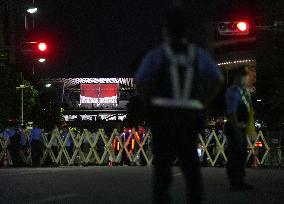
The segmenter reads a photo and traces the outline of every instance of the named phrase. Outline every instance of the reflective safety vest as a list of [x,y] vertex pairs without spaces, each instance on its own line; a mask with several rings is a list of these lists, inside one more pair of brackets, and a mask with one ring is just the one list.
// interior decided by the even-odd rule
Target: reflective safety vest
[[238,118],[241,120],[238,122],[245,123],[246,130],[246,134],[248,135],[252,135],[254,130],[254,111],[252,106],[251,97],[248,91],[248,90],[244,89],[246,90],[241,89],[238,87],[241,97],[241,103],[237,110]]
[[198,69],[195,57],[196,53],[195,46],[191,44],[186,44],[187,48],[187,53],[174,53],[168,44],[164,44],[163,49],[165,54],[165,58],[163,63],[156,73],[154,77],[154,83],[152,95],[151,104],[158,107],[179,108],[201,110],[204,108],[202,104],[198,98],[198,80],[196,80],[198,76]]

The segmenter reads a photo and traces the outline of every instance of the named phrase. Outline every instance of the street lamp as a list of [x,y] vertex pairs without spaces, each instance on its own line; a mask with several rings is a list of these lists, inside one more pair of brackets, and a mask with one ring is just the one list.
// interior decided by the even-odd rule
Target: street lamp
[[39,57],[38,62],[43,63],[47,60],[44,58],[40,58]]
[[[32,28],[34,28],[34,15],[37,11],[38,9],[36,7],[33,7],[29,8],[25,11],[32,15]],[[26,12],[24,16],[25,20],[25,30],[28,31],[29,30],[28,23],[27,15]]]
[[31,14],[33,14],[37,12],[37,8],[34,7],[32,8],[27,9],[27,12]]
[[48,88],[50,87],[51,87],[51,85],[53,84],[49,83],[44,86]]

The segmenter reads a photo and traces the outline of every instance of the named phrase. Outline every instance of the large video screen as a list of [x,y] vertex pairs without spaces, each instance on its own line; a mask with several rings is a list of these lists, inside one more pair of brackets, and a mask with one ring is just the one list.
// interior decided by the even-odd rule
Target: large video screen
[[80,103],[82,104],[86,104],[86,103],[90,104],[94,104],[98,105],[103,104],[117,104],[118,94],[119,84],[80,84]]

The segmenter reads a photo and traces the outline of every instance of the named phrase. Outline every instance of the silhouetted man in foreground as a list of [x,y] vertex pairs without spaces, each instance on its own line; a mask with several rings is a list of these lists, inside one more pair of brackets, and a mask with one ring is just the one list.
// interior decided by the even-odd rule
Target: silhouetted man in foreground
[[203,192],[200,172],[199,159],[197,153],[197,141],[198,133],[202,127],[203,123],[204,110],[208,103],[213,99],[217,92],[221,83],[222,79],[219,69],[210,57],[205,51],[190,43],[186,40],[188,25],[185,13],[179,9],[172,9],[167,12],[164,20],[163,33],[164,43],[158,47],[150,51],[142,61],[136,75],[138,90],[144,101],[144,104],[148,104],[150,113],[150,124],[153,135],[154,172],[153,175],[153,202],[166,204],[170,202],[169,189],[172,177],[171,172],[172,158],[177,157],[180,161],[182,170],[185,176],[185,180],[187,189],[187,201],[191,203],[201,203],[202,193]]

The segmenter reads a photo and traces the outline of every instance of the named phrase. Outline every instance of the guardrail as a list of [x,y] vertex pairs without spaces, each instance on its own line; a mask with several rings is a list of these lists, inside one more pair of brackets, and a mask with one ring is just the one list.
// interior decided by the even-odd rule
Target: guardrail
[[[60,131],[57,129],[51,132],[42,134],[42,140],[43,148],[41,160],[41,165],[84,165],[102,165],[110,163],[122,163],[127,160],[131,164],[138,165],[142,164],[151,166],[153,158],[151,151],[151,139],[152,135],[150,129],[140,138],[134,128],[124,141],[120,134],[116,129],[108,136],[103,129],[99,129],[96,133],[92,133],[85,129],[80,133],[76,133],[70,129],[64,139]],[[226,151],[227,139],[225,134],[220,130],[217,134],[214,129],[204,134],[199,134],[199,143],[198,147],[200,151],[200,161],[214,167],[215,166],[224,165],[227,161]],[[262,132],[260,130],[255,136],[253,140],[247,137],[248,145],[248,150],[247,163],[252,159],[259,165],[273,164],[270,162],[275,159],[281,166],[282,158],[282,148],[279,146],[273,149],[270,148]],[[11,154],[10,141],[3,138],[3,135],[0,134],[0,162],[4,159],[5,152],[9,165],[13,165]],[[22,162],[26,165],[31,165],[31,155],[30,146],[21,146],[19,152]],[[29,133],[25,133],[27,138]],[[71,140],[72,145],[69,144]]]

